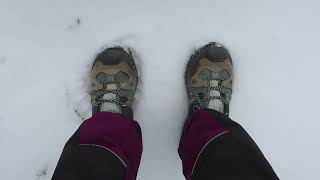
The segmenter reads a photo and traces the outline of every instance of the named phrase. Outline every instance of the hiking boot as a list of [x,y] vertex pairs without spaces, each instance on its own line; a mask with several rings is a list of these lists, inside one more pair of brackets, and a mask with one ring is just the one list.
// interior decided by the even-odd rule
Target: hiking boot
[[109,112],[123,114],[133,118],[133,112],[132,108],[134,99],[134,95],[137,87],[138,80],[138,76],[135,63],[130,51],[129,53],[120,47],[113,47],[105,50],[98,55],[95,60],[93,64],[90,76],[92,85],[91,88],[91,93],[92,114],[95,114],[97,112]]
[[218,111],[227,115],[229,115],[229,104],[231,99],[232,89],[233,70],[232,65],[232,60],[228,51],[222,45],[218,43],[213,42],[204,46],[196,51],[191,57],[187,66],[185,77],[189,100],[190,111],[194,112],[200,109],[212,109]]

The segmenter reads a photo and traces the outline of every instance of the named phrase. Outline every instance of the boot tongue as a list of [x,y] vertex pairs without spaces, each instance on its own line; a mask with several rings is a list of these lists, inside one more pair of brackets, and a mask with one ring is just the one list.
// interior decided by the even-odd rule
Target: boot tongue
[[[107,102],[103,103],[102,103],[100,107],[100,112],[107,112],[118,113],[122,113],[122,109],[120,105],[115,103]],[[117,94],[113,93],[107,93],[103,95],[102,99],[105,100],[119,100],[119,98]],[[106,88],[106,90],[117,90],[118,88],[117,84],[108,84]]]
[[[213,100],[209,100],[205,102],[204,101],[204,106],[209,109],[212,109],[218,111],[222,113],[224,113],[224,105],[222,101],[218,99],[211,99]],[[208,91],[205,95],[205,96],[210,97],[215,96],[219,96],[221,95],[219,91],[215,90],[212,90]],[[209,86],[212,87],[217,87],[219,84],[217,80],[210,80],[209,82]]]

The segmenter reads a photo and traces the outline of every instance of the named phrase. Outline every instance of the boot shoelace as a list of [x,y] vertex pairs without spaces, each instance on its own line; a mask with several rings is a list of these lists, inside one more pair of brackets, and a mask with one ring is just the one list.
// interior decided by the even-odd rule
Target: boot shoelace
[[[218,82],[218,85],[216,86],[212,86],[210,83],[211,80],[208,80],[208,84],[209,84],[207,88],[203,91],[198,93],[196,93],[194,88],[190,88],[192,89],[192,94],[196,94],[195,95],[197,102],[197,104],[193,106],[193,110],[194,112],[200,109],[203,109],[204,107],[203,103],[207,101],[213,100],[215,99],[219,100],[223,103],[226,103],[226,97],[224,92],[223,91],[223,86],[221,86],[222,82],[221,80],[214,80]],[[220,95],[218,96],[216,96],[210,95],[212,91],[218,91]]]
[[[121,90],[120,86],[120,82],[116,81],[115,82],[109,83],[103,83],[103,85],[102,89],[99,89],[97,93],[99,93],[99,94],[95,100],[96,100],[95,106],[98,107],[99,107],[104,103],[110,103],[115,104],[121,107],[122,106],[124,106],[123,102],[121,100],[120,94],[119,94]],[[114,96],[114,98],[106,99],[102,98],[107,94],[113,94]],[[108,85],[109,87],[111,85],[115,85],[116,87],[117,88],[108,89]]]

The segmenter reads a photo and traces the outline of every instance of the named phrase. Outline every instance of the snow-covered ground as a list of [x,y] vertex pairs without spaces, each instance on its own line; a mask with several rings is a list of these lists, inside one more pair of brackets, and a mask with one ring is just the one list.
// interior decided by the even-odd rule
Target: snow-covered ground
[[183,78],[186,63],[191,52],[198,46],[210,41],[222,42],[230,51],[233,58],[236,76],[230,116],[245,127],[263,151],[281,179],[290,180],[315,180],[319,178],[320,145],[319,116],[320,86],[319,55],[320,29],[320,1],[314,0],[195,0],[191,1],[183,0],[116,0],[53,0],[0,0],[0,175],[0,180],[49,180],[52,175],[64,144],[77,128],[84,118],[90,116],[90,105],[87,93],[87,77],[91,63],[98,52],[107,46],[118,44],[134,48],[139,65],[141,78],[135,115],[135,119],[140,122],[143,131],[144,151],[138,179],[142,180],[153,179],[157,180],[164,179],[182,180],[181,163],[177,153],[177,149],[181,128],[187,112],[187,104]]

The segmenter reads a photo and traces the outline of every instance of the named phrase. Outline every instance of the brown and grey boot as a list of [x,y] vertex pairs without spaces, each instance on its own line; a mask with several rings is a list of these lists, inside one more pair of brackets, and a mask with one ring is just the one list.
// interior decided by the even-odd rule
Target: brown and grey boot
[[185,77],[189,100],[190,110],[193,112],[203,108],[208,109],[212,109],[218,111],[227,115],[229,115],[229,104],[231,99],[233,74],[232,60],[228,51],[222,45],[218,43],[213,42],[204,46],[196,51],[191,57],[188,64],[186,72]]
[[134,95],[137,87],[138,79],[138,75],[135,63],[130,51],[129,53],[120,47],[113,47],[105,50],[98,55],[95,60],[93,64],[90,76],[92,85],[91,88],[91,92],[92,114],[99,112],[109,112],[123,114],[133,118],[133,112],[132,108],[134,99]]

